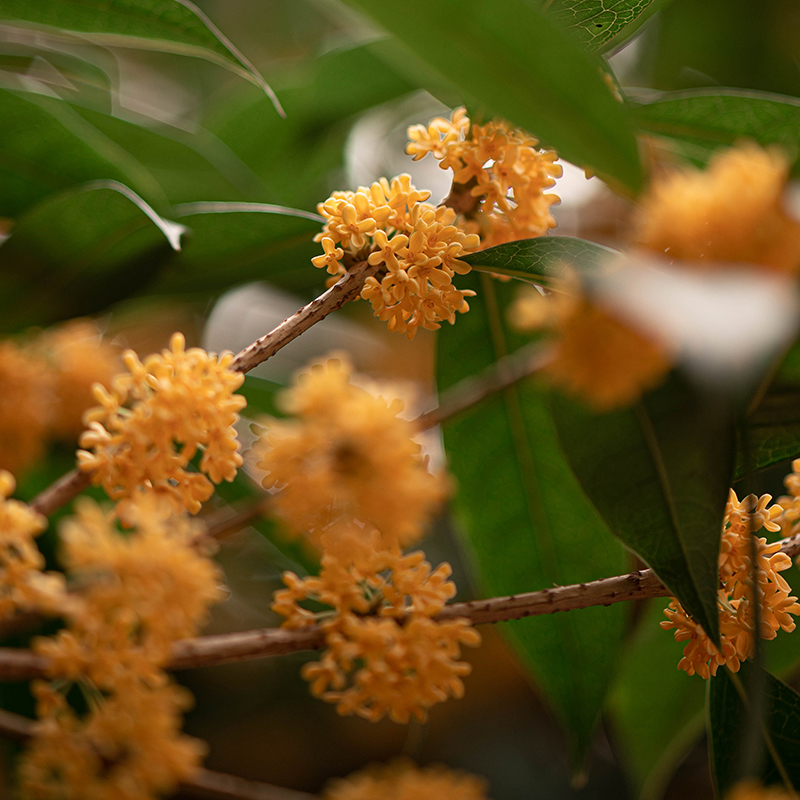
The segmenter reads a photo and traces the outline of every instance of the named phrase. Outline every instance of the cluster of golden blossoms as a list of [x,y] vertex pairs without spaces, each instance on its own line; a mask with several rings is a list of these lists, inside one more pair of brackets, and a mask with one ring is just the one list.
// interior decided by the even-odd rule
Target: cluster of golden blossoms
[[18,344],[8,340],[0,342],[0,468],[18,475],[40,458],[48,439],[56,439],[73,443],[82,429],[80,420],[83,412],[91,403],[90,387],[95,381],[108,385],[116,367],[117,349],[102,342],[98,331],[92,322],[76,320],[41,334],[30,342]]
[[[195,513],[213,493],[215,484],[233,480],[242,463],[234,424],[247,400],[234,393],[244,381],[243,375],[228,368],[234,356],[228,353],[218,357],[199,348],[186,349],[183,334],[176,333],[172,337],[170,347],[141,361],[133,351],[126,351],[122,357],[129,373],[115,376],[110,391],[96,384],[93,392],[99,405],[87,411],[84,417],[89,429],[81,436],[78,457],[80,469],[91,472],[94,483],[102,485],[109,497],[121,502],[120,513],[124,516],[132,501],[141,493],[155,493],[168,498],[175,508]],[[186,469],[199,450],[201,454],[198,473]]]
[[331,781],[322,796],[322,800],[425,800],[488,800],[486,782],[481,778],[465,773],[448,769],[439,765],[420,768],[405,760],[398,760],[385,765],[373,765],[346,778]]
[[341,524],[347,528],[353,520],[376,527],[387,544],[409,545],[420,537],[423,526],[443,500],[448,486],[444,476],[431,474],[416,442],[413,423],[399,417],[404,405],[400,400],[388,402],[353,384],[351,365],[341,358],[324,361],[298,376],[294,386],[279,397],[280,408],[295,419],[265,419],[266,431],[255,448],[258,467],[266,472],[262,485],[275,493],[271,503],[290,533],[304,534],[317,544],[323,532]]
[[[462,677],[470,667],[458,661],[461,645],[477,645],[479,637],[466,620],[436,621],[436,617],[455,592],[448,563],[432,570],[421,551],[404,555],[401,549],[421,536],[423,527],[443,497],[443,479],[430,474],[413,438],[414,426],[398,417],[403,404],[386,402],[353,385],[349,366],[336,359],[305,372],[283,398],[283,407],[300,419],[271,421],[256,450],[261,457],[257,465],[268,472],[263,485],[275,491],[273,502],[279,515],[295,533],[304,531],[322,553],[320,575],[301,579],[289,571],[283,575],[287,589],[276,592],[273,609],[285,618],[284,627],[297,628],[320,623],[328,645],[320,661],[306,665],[302,671],[314,694],[337,704],[338,712],[377,720],[388,714],[395,721],[406,722],[413,716],[423,720],[430,705],[463,693]],[[316,614],[300,604],[309,600],[329,608]]]
[[[276,592],[273,610],[287,618],[283,627],[298,628],[319,622],[325,636],[326,648],[319,661],[306,664],[301,671],[315,696],[336,704],[339,714],[356,714],[374,722],[387,715],[397,723],[407,723],[412,716],[423,722],[429,707],[450,697],[463,697],[462,677],[470,672],[469,664],[457,661],[461,645],[477,646],[481,639],[467,619],[434,620],[457,589],[450,578],[450,565],[444,562],[433,571],[421,551],[403,555],[397,546],[386,548],[377,532],[355,526],[349,531],[338,530],[322,538],[323,552],[320,575],[302,579],[288,571],[283,577],[288,589]],[[332,612],[313,613],[299,605],[308,599],[329,607]]]
[[[198,531],[184,515],[175,515],[160,497],[145,497],[130,514],[136,528],[123,535],[117,530],[113,517],[88,500],[79,504],[77,516],[62,526],[63,562],[79,588],[62,611],[68,625],[53,637],[34,640],[35,651],[47,658],[50,681],[38,681],[33,685],[39,720],[20,769],[22,796],[44,800],[84,800],[88,798],[151,800],[173,790],[196,769],[205,751],[203,743],[181,734],[182,712],[191,705],[191,695],[171,682],[164,670],[173,640],[196,633],[211,604],[220,598],[216,566],[196,550]],[[67,692],[75,685],[83,692],[89,712],[79,715],[67,701]]]
[[781,496],[778,501],[784,511],[780,519],[783,529],[783,533],[786,537],[796,534],[800,517],[800,459],[795,459],[792,464],[792,472],[785,477],[784,483],[789,493],[787,496]]
[[557,224],[549,209],[560,197],[545,192],[555,185],[555,179],[562,175],[562,167],[556,163],[558,156],[553,150],[537,149],[538,141],[526,132],[514,129],[504,122],[492,121],[484,125],[471,124],[464,108],[454,110],[450,119],[435,118],[427,126],[415,125],[408,129],[409,142],[405,151],[417,161],[429,153],[440,162],[440,168],[453,170],[453,195],[462,195],[459,205],[466,216],[477,222],[483,247],[487,247],[510,241],[541,236]]
[[736,784],[725,796],[725,800],[793,800],[797,797],[794,792],[790,793],[783,786],[764,786],[757,782],[752,780],[745,780]]
[[[747,143],[716,154],[706,170],[676,170],[660,175],[646,194],[637,213],[631,244],[689,269],[734,264],[793,273],[800,271],[800,225],[787,214],[783,204],[790,162],[777,150],[765,150]],[[640,394],[661,382],[671,366],[674,354],[651,334],[638,329],[588,300],[580,300],[580,287],[574,282],[537,296],[530,290],[522,294],[513,315],[513,321],[524,330],[548,326],[555,332],[553,359],[546,370],[555,384],[576,395],[601,412],[631,404]],[[573,294],[572,301],[564,301],[563,291]]]
[[[769,506],[771,495],[749,495],[740,502],[732,489],[725,512],[719,561],[720,585],[717,602],[719,611],[721,650],[712,642],[703,629],[690,617],[675,598],[664,612],[669,620],[661,623],[662,629],[675,631],[675,640],[687,642],[679,667],[691,675],[696,673],[707,679],[723,664],[736,673],[742,661],[753,655],[756,635],[768,640],[775,638],[779,629],[790,632],[797,627],[792,615],[800,614],[800,605],[791,593],[791,587],[779,573],[791,567],[791,558],[780,551],[780,543],[768,544],[766,539],[752,534],[762,529],[773,532],[781,530],[777,520],[783,509],[777,504]],[[754,613],[753,588],[751,574],[754,568],[757,576],[758,615]],[[759,628],[756,632],[756,617]]]
[[9,498],[15,487],[15,482],[10,473],[0,470],[0,619],[11,617],[16,611],[33,609],[51,612],[57,611],[64,589],[63,577],[56,573],[42,573],[46,561],[33,540],[47,527],[47,519],[23,503]]
[[357,263],[366,261],[379,268],[378,276],[367,278],[361,297],[370,301],[376,316],[389,323],[389,329],[413,338],[418,328],[438,329],[441,321],[454,322],[456,312],[468,311],[466,298],[473,292],[459,290],[451,283],[455,274],[466,274],[470,267],[459,258],[478,247],[481,241],[477,235],[465,233],[456,223],[456,214],[452,209],[427,203],[430,192],[416,190],[407,174],[388,180],[384,179],[352,192],[339,190],[317,208],[326,221],[323,231],[314,238],[322,243],[324,254],[312,259],[312,263],[337,278]]

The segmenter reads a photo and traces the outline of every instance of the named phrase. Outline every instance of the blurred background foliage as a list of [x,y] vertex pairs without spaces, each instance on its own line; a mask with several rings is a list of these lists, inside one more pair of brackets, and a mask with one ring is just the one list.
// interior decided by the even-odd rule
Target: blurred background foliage
[[[203,28],[178,27],[169,47],[128,47],[109,36],[73,35],[42,26],[49,2],[0,1],[0,331],[18,336],[75,316],[96,315],[109,337],[144,354],[164,346],[173,329],[211,349],[240,349],[323,289],[323,276],[309,265],[319,224],[314,209],[332,192],[406,170],[439,201],[449,190],[443,174],[426,162],[415,164],[402,154],[406,126],[464,102],[477,118],[496,112],[527,128],[576,164],[559,185],[558,232],[615,247],[624,238],[631,204],[577,169],[586,166],[628,196],[645,180],[634,136],[643,134],[662,159],[704,162],[712,151],[743,136],[780,144],[797,157],[800,136],[800,7],[791,0],[682,0],[608,4],[552,0],[470,4],[470,14],[459,14],[458,2],[360,0],[347,6],[324,0],[203,0],[197,4],[246,58],[231,53]],[[485,645],[467,656],[475,665],[464,700],[436,706],[425,726],[339,718],[331,707],[312,699],[298,673],[305,655],[205,669],[180,676],[198,697],[186,729],[210,742],[209,768],[313,792],[329,778],[402,752],[424,763],[439,761],[487,776],[494,800],[582,798],[708,798],[712,792],[703,737],[704,682],[676,670],[682,647],[657,627],[665,600],[506,624],[484,632]],[[556,479],[541,491],[545,513],[563,525],[555,566],[546,564],[512,503],[500,502],[494,488],[521,480],[506,454],[518,444],[497,400],[448,427],[444,441],[462,492],[425,544],[430,561],[451,560],[463,598],[479,592],[506,593],[618,574],[637,563],[608,533],[566,466],[549,414],[534,391],[523,396],[522,424],[537,444],[531,453]],[[335,348],[349,350],[358,368],[375,377],[404,381],[414,409],[433,404],[435,337],[424,332],[412,343],[388,335],[358,303],[304,336],[246,379],[247,421],[275,411],[274,394],[298,366]],[[221,549],[231,596],[216,610],[212,632],[276,625],[268,603],[283,568],[312,568],[308,555],[286,544],[265,520]],[[477,300],[472,312],[440,335],[438,385],[444,388],[502,356],[488,332],[485,307]],[[779,444],[770,465],[740,488],[779,494],[798,433],[779,413]],[[19,495],[30,497],[71,465],[71,450],[57,445],[23,478]],[[800,664],[800,638],[783,635],[763,648],[768,668],[790,680]],[[256,483],[245,475],[217,494],[220,508],[254,496]],[[20,687],[3,688],[6,707],[25,711],[28,698]],[[605,69],[623,86],[630,102],[620,106],[603,81]],[[286,114],[281,118],[255,74],[272,86]],[[511,302],[514,285],[496,284],[497,304]],[[353,9],[361,9],[392,30],[393,39]],[[439,438],[425,443],[434,460],[444,458]],[[789,363],[784,381],[796,391],[798,380]],[[743,89],[787,95],[777,99]],[[492,435],[471,441],[475,429]]]

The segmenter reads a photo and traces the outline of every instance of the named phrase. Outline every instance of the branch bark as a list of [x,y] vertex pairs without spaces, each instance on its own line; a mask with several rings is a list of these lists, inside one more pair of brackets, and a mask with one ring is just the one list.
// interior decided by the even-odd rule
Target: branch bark
[[359,296],[367,277],[373,275],[380,269],[380,265],[373,266],[364,261],[352,267],[335,285],[278,325],[275,329],[246,347],[236,355],[231,365],[231,369],[245,373],[266,360],[291,341],[332,312]]
[[[504,622],[528,617],[654,597],[667,597],[671,594],[650,568],[626,574],[574,585],[558,586],[533,592],[451,604],[446,607],[437,619],[467,618],[476,624]],[[269,628],[183,639],[174,643],[169,669],[176,670],[203,667],[324,648],[324,634],[317,625],[299,630]],[[0,647],[0,681],[28,680],[46,675],[47,661],[30,650]],[[800,534],[781,541],[781,550],[792,558],[800,554]]]

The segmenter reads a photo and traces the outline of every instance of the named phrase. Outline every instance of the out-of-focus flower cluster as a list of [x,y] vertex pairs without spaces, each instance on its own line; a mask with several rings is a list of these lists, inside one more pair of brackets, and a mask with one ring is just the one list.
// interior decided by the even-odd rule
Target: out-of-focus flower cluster
[[[779,573],[789,568],[792,562],[788,555],[781,553],[779,543],[768,544],[766,538],[754,536],[761,528],[774,533],[781,529],[778,520],[783,510],[779,504],[770,505],[771,495],[749,495],[740,502],[731,489],[724,517],[719,563],[720,581],[717,604],[719,610],[721,649],[714,644],[700,625],[689,616],[679,602],[673,598],[665,611],[668,621],[660,623],[663,629],[675,631],[675,640],[687,642],[679,667],[691,675],[696,673],[707,679],[723,665],[737,673],[742,662],[753,654],[756,636],[769,640],[775,638],[779,629],[790,633],[797,627],[792,615],[800,614],[800,605],[791,593],[791,587]],[[757,576],[758,632],[755,627],[756,621],[751,573],[754,568]]]
[[784,510],[780,518],[784,536],[790,536],[796,534],[800,520],[800,459],[795,459],[792,463],[792,472],[785,477],[784,482],[789,494],[779,498],[778,502]]
[[81,414],[91,403],[91,387],[96,381],[108,386],[117,363],[117,348],[103,342],[95,325],[87,320],[75,320],[53,329],[47,330],[31,340],[19,343],[10,340],[0,341],[0,467],[19,476],[41,456],[48,441],[54,439],[74,444],[81,430]]
[[398,760],[384,765],[372,765],[345,778],[331,781],[322,794],[322,800],[400,800],[488,800],[486,780],[467,773],[451,770],[440,765],[418,768],[410,761]]
[[[234,393],[244,381],[243,375],[228,368],[233,357],[229,352],[219,357],[199,348],[185,349],[184,337],[178,333],[172,336],[170,347],[141,361],[132,350],[122,356],[128,373],[115,377],[110,391],[97,384],[94,388],[95,398],[99,405],[87,411],[84,417],[89,429],[80,437],[79,468],[92,473],[93,482],[102,485],[109,497],[120,503],[119,513],[124,517],[132,500],[142,493],[155,493],[168,498],[175,508],[195,513],[214,492],[213,484],[233,480],[242,463],[234,424],[247,400]],[[198,451],[202,452],[198,472],[189,471],[188,467]]]
[[294,385],[279,397],[280,408],[295,418],[264,420],[266,431],[255,448],[259,468],[266,471],[263,487],[276,492],[271,499],[276,513],[293,535],[304,534],[315,544],[324,531],[341,524],[347,528],[354,519],[377,528],[387,544],[410,545],[420,537],[424,524],[440,505],[448,490],[445,477],[428,472],[427,463],[414,439],[414,425],[399,416],[404,406],[399,399],[388,402],[353,384],[352,366],[343,358],[328,360],[299,375]]
[[324,254],[311,259],[316,268],[325,268],[336,280],[356,263],[366,261],[380,269],[377,276],[368,278],[360,295],[371,303],[376,316],[388,323],[389,329],[413,338],[418,328],[438,329],[442,321],[454,322],[456,312],[468,311],[466,298],[474,292],[457,290],[452,281],[455,275],[469,272],[470,267],[459,258],[480,246],[479,236],[465,232],[456,223],[456,214],[452,209],[427,203],[431,192],[416,190],[407,174],[388,180],[384,179],[354,191],[337,191],[317,209],[326,220],[323,231],[314,238],[323,244]]
[[725,796],[725,800],[793,800],[797,796],[793,793],[789,793],[783,786],[764,786],[757,782],[752,780],[745,780],[736,784]]
[[674,260],[689,262],[694,266],[704,263],[711,267],[720,264],[750,264],[790,273],[800,272],[800,223],[788,215],[783,201],[791,164],[778,148],[766,150],[752,143],[745,143],[716,154],[705,170],[690,169],[674,170],[657,179],[643,199],[638,212],[633,243]]
[[[729,265],[760,266],[794,274],[800,270],[800,224],[787,215],[783,202],[790,162],[777,150],[765,150],[747,143],[716,154],[706,170],[669,171],[656,178],[640,204],[631,239],[632,246],[648,250],[688,269]],[[642,330],[588,298],[583,298],[579,280],[573,278],[554,282],[555,291],[524,288],[510,312],[510,322],[523,331],[549,328],[553,334],[553,357],[545,371],[555,385],[580,398],[599,412],[629,405],[645,391],[658,386],[673,364],[674,352],[651,331]]]
[[[303,579],[290,572],[284,573],[286,589],[275,593],[273,609],[285,618],[284,627],[299,628],[320,622],[327,645],[320,661],[305,665],[303,672],[314,694],[337,704],[338,712],[378,720],[387,714],[397,722],[406,722],[413,716],[423,720],[430,705],[464,693],[461,678],[470,668],[457,660],[461,644],[476,645],[480,639],[467,620],[434,620],[455,592],[448,563],[432,569],[421,552],[403,555],[402,548],[419,538],[443,496],[444,480],[429,473],[415,441],[413,425],[397,417],[403,406],[374,396],[352,384],[350,367],[339,360],[330,360],[303,374],[283,398],[284,409],[298,415],[298,420],[267,421],[267,431],[256,448],[260,467],[268,472],[263,485],[277,490],[272,499],[277,512],[295,532],[305,532],[321,552],[321,574]],[[328,608],[317,614],[300,604],[309,600]]]
[[[135,528],[124,535],[117,530],[113,516],[87,499],[78,505],[77,516],[62,525],[63,561],[79,589],[62,612],[68,625],[53,637],[35,639],[34,649],[48,660],[49,681],[34,682],[38,720],[19,772],[23,797],[44,800],[77,800],[124,797],[130,800],[154,800],[193,774],[205,752],[204,743],[181,734],[182,712],[192,704],[189,693],[172,683],[164,670],[173,640],[196,633],[211,604],[220,598],[219,575],[213,563],[196,550],[198,531],[184,515],[176,515],[162,497],[143,497],[130,515]],[[82,691],[89,711],[80,715],[68,701],[68,691],[73,685]]]
[[15,487],[15,481],[10,473],[0,470],[0,619],[9,618],[18,610],[35,610],[52,613],[58,610],[64,595],[64,577],[57,573],[44,573],[45,560],[34,540],[47,527],[47,520],[24,503],[9,498]]
[[454,111],[450,119],[437,117],[427,125],[413,125],[408,130],[407,154],[418,160],[430,153],[440,162],[440,168],[453,170],[453,195],[461,195],[460,206],[465,215],[476,223],[483,248],[511,241],[541,236],[557,224],[549,209],[560,200],[557,195],[546,193],[562,174],[562,167],[556,163],[558,156],[553,150],[537,148],[538,140],[526,132],[514,129],[502,121],[491,121],[483,125],[471,124],[463,107]]

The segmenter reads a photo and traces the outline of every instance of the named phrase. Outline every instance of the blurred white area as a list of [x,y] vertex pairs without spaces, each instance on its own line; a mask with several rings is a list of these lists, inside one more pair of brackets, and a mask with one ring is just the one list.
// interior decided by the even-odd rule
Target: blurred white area
[[596,298],[618,315],[666,344],[701,384],[729,391],[760,377],[765,367],[796,335],[800,320],[800,298],[795,282],[788,277],[758,268],[722,264],[710,269],[708,264],[675,266],[666,260],[634,252],[629,259],[612,265],[592,283]]
[[[306,301],[268,285],[260,283],[250,283],[225,293],[215,306],[207,322],[203,335],[203,348],[217,352],[228,350],[237,352],[271,330],[302,307]],[[336,312],[316,324],[250,373],[283,384],[287,383],[295,372],[310,362],[335,350],[347,351],[357,371],[370,371],[377,363],[388,358],[388,349],[381,339],[365,327]]]

